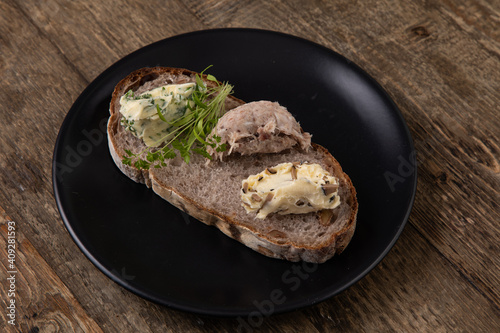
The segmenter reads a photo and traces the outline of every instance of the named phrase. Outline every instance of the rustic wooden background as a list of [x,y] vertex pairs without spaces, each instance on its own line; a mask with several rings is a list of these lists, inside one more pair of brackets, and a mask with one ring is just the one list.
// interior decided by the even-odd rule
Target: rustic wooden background
[[[419,180],[416,201],[408,225],[392,251],[365,279],[336,297],[312,307],[291,313],[268,317],[258,329],[267,332],[424,332],[500,332],[499,174],[500,170],[500,1],[480,0],[382,0],[290,1],[272,0],[244,1],[174,0],[170,1],[62,0],[0,0],[0,310],[0,331],[31,332],[233,332],[239,328],[237,320],[206,317],[175,311],[147,302],[116,285],[93,266],[77,248],[64,227],[55,205],[51,180],[51,157],[58,130],[69,108],[86,86],[108,66],[134,50],[167,37],[195,30],[225,27],[250,27],[278,31],[306,38],[337,51],[362,67],[386,89],[402,111],[412,133],[417,151]],[[15,328],[8,324],[8,220],[16,223],[16,295],[17,315]]]

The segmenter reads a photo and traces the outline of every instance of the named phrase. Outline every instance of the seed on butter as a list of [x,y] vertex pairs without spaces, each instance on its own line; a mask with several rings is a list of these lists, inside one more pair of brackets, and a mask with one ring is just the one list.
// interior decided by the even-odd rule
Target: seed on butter
[[264,219],[271,213],[286,214],[300,214],[335,208],[340,204],[340,198],[338,194],[339,183],[338,179],[325,170],[319,164],[295,163],[283,163],[266,169],[259,174],[253,175],[242,181],[242,188],[241,195],[242,205],[248,213],[257,212],[257,218]]

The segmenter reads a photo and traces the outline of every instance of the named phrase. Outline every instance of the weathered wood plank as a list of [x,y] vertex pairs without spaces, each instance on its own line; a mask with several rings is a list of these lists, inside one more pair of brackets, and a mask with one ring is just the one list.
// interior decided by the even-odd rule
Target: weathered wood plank
[[451,262],[435,250],[433,245],[424,240],[416,229],[409,225],[403,233],[400,239],[389,255],[364,279],[357,286],[322,304],[317,308],[306,311],[319,325],[323,325],[325,331],[402,332],[492,332],[500,330],[500,309],[489,300],[469,282],[467,277],[457,271]]
[[9,218],[0,206],[0,268],[0,302],[2,310],[0,314],[1,327],[7,331],[32,332],[60,331],[65,332],[102,332],[97,323],[93,320],[76,300],[72,293],[44,260],[19,228],[19,224]]
[[46,36],[71,64],[80,71],[85,78],[90,81],[117,60],[141,47],[151,43],[174,35],[204,28],[185,7],[181,1],[151,1],[146,3],[134,1],[109,1],[102,3],[90,0],[82,1],[49,0],[41,2],[34,0],[17,2],[19,10],[35,24],[42,35]]

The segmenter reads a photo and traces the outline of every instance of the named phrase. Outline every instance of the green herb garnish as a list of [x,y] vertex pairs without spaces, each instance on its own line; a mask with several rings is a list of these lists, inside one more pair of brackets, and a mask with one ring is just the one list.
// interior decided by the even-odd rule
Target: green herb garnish
[[[215,83],[215,87],[208,87],[202,78],[203,74],[210,66],[196,76],[196,83],[188,105],[189,112],[187,112],[181,117],[171,122],[166,120],[157,104],[156,107],[159,118],[173,126],[173,130],[158,141],[163,141],[170,137],[163,147],[159,148],[149,147],[136,155],[129,150],[125,150],[126,154],[122,156],[122,163],[139,169],[160,168],[166,165],[165,160],[175,158],[178,152],[185,162],[189,163],[192,152],[199,154],[209,159],[213,159],[207,151],[208,146],[214,147],[218,152],[226,150],[226,145],[218,145],[220,138],[216,136],[207,138],[208,135],[216,125],[219,119],[225,113],[225,100],[233,91],[233,86],[226,82],[221,84],[217,80],[213,75],[207,75],[207,80],[211,81]],[[122,122],[126,129],[131,129],[130,125]],[[129,91],[128,96],[138,98],[134,96],[133,92]],[[146,160],[140,157],[146,152]]]
[[122,127],[123,125],[125,129],[133,133],[136,133],[136,129],[133,126],[135,122],[134,120],[128,120],[124,117],[122,117],[120,123],[121,121]]

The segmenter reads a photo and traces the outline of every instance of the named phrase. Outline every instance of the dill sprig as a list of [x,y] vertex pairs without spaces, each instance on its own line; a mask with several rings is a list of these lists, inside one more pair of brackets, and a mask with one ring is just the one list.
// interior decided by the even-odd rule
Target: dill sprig
[[[188,103],[189,112],[187,112],[181,117],[171,122],[167,121],[163,115],[158,105],[156,106],[158,115],[160,119],[174,126],[174,130],[163,137],[160,142],[165,141],[167,137],[170,137],[167,141],[161,148],[149,147],[136,154],[127,149],[125,151],[127,155],[122,155],[122,163],[139,169],[160,168],[166,165],[165,160],[175,158],[178,152],[185,162],[189,163],[192,152],[199,154],[209,159],[213,159],[207,151],[207,146],[216,147],[216,151],[225,151],[226,145],[217,145],[220,141],[220,137],[214,136],[207,138],[207,136],[216,125],[220,117],[224,114],[225,108],[225,100],[233,91],[233,86],[226,82],[221,83],[212,75],[208,74],[206,79],[215,83],[215,87],[209,87],[202,78],[203,74],[210,66],[196,76],[194,90],[190,98],[191,103]],[[145,159],[141,157],[146,152]]]

